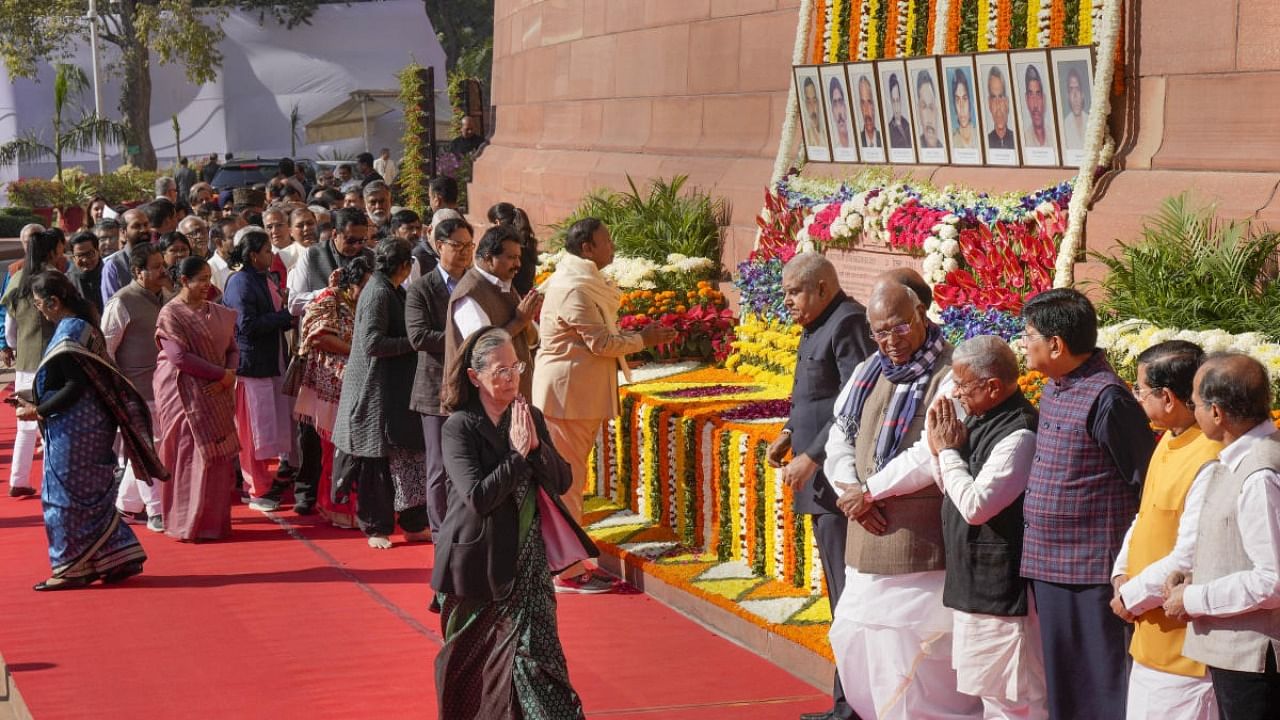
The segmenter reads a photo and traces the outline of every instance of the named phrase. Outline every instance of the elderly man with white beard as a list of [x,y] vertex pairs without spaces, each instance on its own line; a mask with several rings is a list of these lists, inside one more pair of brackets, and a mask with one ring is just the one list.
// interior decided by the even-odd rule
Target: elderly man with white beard
[[841,495],[838,506],[850,520],[845,556],[846,586],[834,611],[829,637],[848,703],[862,720],[943,720],[981,717],[982,705],[978,699],[958,692],[956,674],[952,666],[952,614],[942,603],[945,568],[941,515],[943,497],[934,480],[934,461],[927,438],[926,413],[935,400],[952,392],[952,349],[916,294],[891,278],[880,279],[868,303],[868,319],[878,351],[858,366],[835,403],[835,420],[826,447],[825,475]]

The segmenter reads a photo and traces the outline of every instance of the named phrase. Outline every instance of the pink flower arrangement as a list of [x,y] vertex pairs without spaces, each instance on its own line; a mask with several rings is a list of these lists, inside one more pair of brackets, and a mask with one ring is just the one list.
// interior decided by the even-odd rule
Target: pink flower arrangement
[[808,234],[811,239],[824,243],[832,241],[831,226],[840,216],[842,204],[837,202],[826,205],[814,215],[813,220],[808,229]]
[[925,242],[933,233],[932,229],[948,215],[948,211],[930,208],[920,205],[918,200],[913,198],[896,208],[890,216],[886,224],[889,246],[917,256],[922,255]]

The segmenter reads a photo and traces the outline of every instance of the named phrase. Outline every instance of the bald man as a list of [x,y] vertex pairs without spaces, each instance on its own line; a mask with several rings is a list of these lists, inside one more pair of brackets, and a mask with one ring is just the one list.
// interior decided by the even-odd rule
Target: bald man
[[[926,413],[936,399],[952,393],[952,348],[929,318],[919,295],[893,279],[881,277],[868,300],[868,320],[878,351],[857,367],[834,404],[834,422],[826,444],[825,475],[840,495],[837,506],[849,518],[844,591],[834,611],[829,637],[848,703],[860,717],[884,720],[981,717],[982,701],[957,691],[957,677],[952,665],[952,613],[942,604],[945,570],[942,530],[942,493],[934,481],[934,459],[928,443]],[[966,417],[961,406],[956,416]]]
[[[788,422],[768,450],[768,462],[774,467],[784,467],[783,478],[792,488],[795,513],[810,515],[823,566],[831,608],[838,604],[844,585],[843,553],[847,539],[848,521],[836,505],[837,495],[822,473],[826,441],[832,425],[834,400],[857,366],[877,349],[872,341],[864,307],[842,291],[834,265],[819,253],[798,254],[786,264],[782,276],[784,303],[794,322],[803,328],[792,392],[792,408]],[[820,714],[802,715],[802,720],[846,719],[853,717],[837,675],[835,679],[832,710]],[[792,459],[783,465],[789,450]]]
[[1280,530],[1280,434],[1271,420],[1270,381],[1265,367],[1251,357],[1232,353],[1211,356],[1196,373],[1192,394],[1196,421],[1207,438],[1224,443],[1217,462],[1205,467],[1209,474],[1189,576],[1175,571],[1166,583],[1167,595],[1163,610],[1174,620],[1191,620],[1181,653],[1208,666],[1220,710],[1227,720],[1261,720],[1274,717],[1280,702],[1280,676],[1277,672],[1277,658],[1280,653]]

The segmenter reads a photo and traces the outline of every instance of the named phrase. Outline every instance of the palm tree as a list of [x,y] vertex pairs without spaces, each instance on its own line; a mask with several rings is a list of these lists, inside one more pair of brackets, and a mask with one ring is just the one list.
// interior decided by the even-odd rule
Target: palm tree
[[63,116],[70,103],[89,87],[88,78],[82,69],[71,64],[57,63],[55,67],[54,91],[53,138],[51,144],[46,144],[36,132],[28,131],[25,135],[0,145],[0,166],[12,165],[16,162],[32,162],[52,156],[57,170],[57,178],[61,179],[64,154],[92,149],[96,142],[124,144],[126,136],[126,126],[80,109],[82,116],[75,124],[65,125]]

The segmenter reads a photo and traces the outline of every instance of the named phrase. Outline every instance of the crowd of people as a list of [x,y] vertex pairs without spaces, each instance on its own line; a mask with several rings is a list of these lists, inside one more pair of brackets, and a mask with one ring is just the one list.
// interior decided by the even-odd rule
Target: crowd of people
[[[1171,720],[1274,718],[1280,703],[1280,434],[1271,416],[1271,385],[1265,366],[1242,353],[1209,354],[1188,341],[1163,341],[1137,357],[1137,383],[1127,386],[1097,347],[1097,315],[1088,298],[1074,289],[1038,293],[1022,307],[1025,332],[1011,344],[995,336],[975,336],[952,348],[928,314],[930,287],[912,270],[894,270],[880,277],[863,305],[842,292],[832,263],[816,254],[800,254],[785,265],[782,284],[787,308],[803,330],[794,382],[792,415],[767,455],[794,491],[796,512],[811,514],[833,612],[829,638],[837,666],[832,709],[805,719],[1013,718]],[[1021,358],[1049,378],[1036,409],[1018,385]]]
[[231,508],[237,500],[261,512],[317,513],[335,526],[361,530],[371,549],[391,549],[398,531],[406,543],[436,543],[430,610],[440,613],[446,644],[437,661],[443,717],[582,717],[555,629],[555,593],[612,593],[622,584],[589,562],[598,551],[580,527],[588,456],[599,427],[618,411],[618,375],[627,354],[674,339],[669,327],[622,333],[615,322],[621,294],[601,272],[615,257],[610,231],[599,220],[583,220],[568,230],[566,259],[541,289],[534,287],[539,243],[526,213],[508,202],[493,206],[480,233],[457,211],[458,186],[446,177],[431,181],[431,217],[397,207],[371,156],[357,163],[357,178],[322,180],[312,188],[287,160],[270,183],[218,196],[190,170],[157,180],[155,200],[130,209],[91,204],[87,227],[67,238],[60,229],[29,226],[22,233],[25,256],[5,276],[3,359],[18,371],[11,402],[19,420],[8,495],[19,498],[37,494],[30,477],[38,433],[45,447],[41,493],[52,574],[34,587],[44,592],[115,583],[142,572],[146,557],[133,526],[186,542],[213,542],[231,534]]

